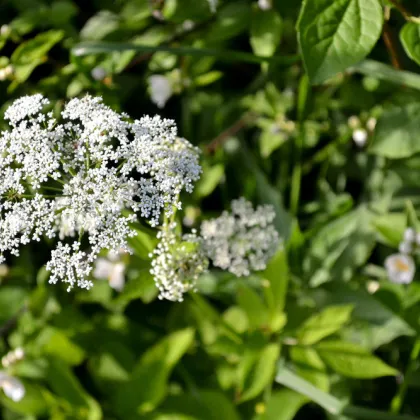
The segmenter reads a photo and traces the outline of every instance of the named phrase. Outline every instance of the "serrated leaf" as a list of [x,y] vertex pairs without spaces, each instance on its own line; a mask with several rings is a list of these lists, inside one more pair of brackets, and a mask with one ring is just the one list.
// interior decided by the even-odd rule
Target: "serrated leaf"
[[250,43],[254,53],[259,56],[270,57],[274,54],[281,39],[282,31],[282,20],[279,14],[273,10],[263,11],[255,5],[252,16],[250,35]]
[[316,349],[323,360],[334,370],[344,376],[361,379],[368,379],[386,376],[392,376],[397,375],[398,371],[385,363],[381,360],[372,354],[366,349],[354,343],[339,341],[327,341],[317,344]]
[[420,24],[412,22],[407,22],[403,27],[400,33],[400,38],[403,46],[408,56],[415,62],[420,65]]
[[305,66],[312,83],[320,83],[366,57],[376,43],[380,36],[383,23],[383,11],[379,0],[306,0],[303,4],[298,24],[298,36],[303,56]]
[[369,151],[373,154],[391,159],[397,159],[409,157],[420,151],[420,143],[418,138],[418,134],[420,130],[420,104],[416,103],[412,103],[402,107],[395,107],[383,113],[376,126],[374,138]]
[[311,345],[316,343],[326,337],[338,331],[349,321],[353,307],[352,305],[340,305],[338,306],[332,306],[328,307],[318,314],[314,315],[304,322],[297,332],[297,336],[300,343],[304,345]]

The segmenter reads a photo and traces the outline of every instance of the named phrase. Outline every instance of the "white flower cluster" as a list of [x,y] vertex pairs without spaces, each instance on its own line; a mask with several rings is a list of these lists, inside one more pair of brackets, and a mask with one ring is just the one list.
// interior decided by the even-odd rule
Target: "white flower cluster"
[[102,249],[117,252],[122,249],[128,251],[127,239],[135,235],[129,224],[137,220],[137,214],[149,220],[152,226],[158,226],[161,214],[171,215],[175,207],[180,208],[179,194],[184,190],[191,192],[195,181],[199,178],[201,171],[198,161],[198,150],[187,141],[177,137],[175,122],[155,116],[130,121],[128,115],[118,113],[103,104],[102,99],[89,96],[79,99],[73,99],[64,106],[60,119],[55,119],[52,113],[43,111],[50,102],[39,94],[18,99],[6,111],[5,118],[11,124],[11,130],[0,133],[0,262],[4,261],[4,251],[18,256],[20,245],[40,240],[43,235],[53,238],[58,236],[60,240],[47,265],[51,273],[50,283],[67,282],[70,290],[74,285],[87,288],[92,285],[88,279],[95,259]]
[[273,225],[275,214],[273,207],[269,205],[259,206],[255,211],[251,203],[242,198],[231,203],[232,212],[223,212],[221,216],[215,219],[204,221],[201,226],[201,235],[203,242],[204,252],[212,262],[214,266],[227,270],[239,277],[249,275],[251,271],[264,270],[268,261],[276,252],[279,242],[279,236]]
[[415,274],[415,263],[410,254],[414,252],[414,250],[420,246],[420,234],[416,232],[413,228],[407,228],[404,233],[403,239],[399,246],[399,253],[388,256],[385,261],[385,266],[389,278],[391,282],[401,284],[407,284],[412,282]]
[[175,232],[176,224],[170,224],[158,234],[159,242],[151,257],[153,257],[151,273],[160,292],[159,298],[174,301],[182,301],[184,293],[194,289],[196,281],[201,274],[207,270],[208,265],[208,261],[203,252],[200,239],[194,230],[191,234],[180,237]]
[[[15,377],[10,375],[4,370],[0,370],[0,388],[4,390],[5,395],[11,399],[16,402],[20,401],[24,396],[26,391],[24,386],[20,380]],[[6,369],[20,361],[24,358],[25,354],[22,348],[19,347],[4,355],[1,360],[2,366]]]

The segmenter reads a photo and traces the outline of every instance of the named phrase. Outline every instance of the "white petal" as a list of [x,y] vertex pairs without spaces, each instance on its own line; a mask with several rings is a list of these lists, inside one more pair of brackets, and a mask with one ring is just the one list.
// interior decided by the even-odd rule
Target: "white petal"
[[111,275],[113,268],[114,264],[106,259],[102,258],[98,258],[96,261],[95,267],[93,273],[93,277],[97,279],[107,279]]
[[25,394],[25,389],[23,384],[17,378],[11,377],[9,376],[8,378],[4,379],[1,383],[1,385],[4,391],[5,395],[12,399],[13,401],[17,402],[21,400],[24,396]]
[[109,277],[109,283],[112,288],[120,292],[123,288],[125,283],[124,273],[125,269],[125,265],[122,263],[118,263],[114,264],[113,269],[110,276]]
[[411,283],[414,277],[415,271],[415,265],[413,260],[410,256],[402,254],[394,254],[388,257],[387,257],[384,264],[388,274],[390,281],[395,283],[402,284],[406,284]]

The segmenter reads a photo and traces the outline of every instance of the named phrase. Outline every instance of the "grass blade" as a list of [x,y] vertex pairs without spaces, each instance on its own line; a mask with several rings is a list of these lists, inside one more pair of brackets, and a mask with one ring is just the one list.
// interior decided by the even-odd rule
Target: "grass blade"
[[350,70],[369,76],[390,82],[420,90],[420,75],[410,72],[401,70],[397,70],[390,66],[373,60],[365,60],[350,68]]
[[81,56],[93,54],[108,53],[126,51],[135,51],[141,53],[153,53],[163,51],[177,55],[186,56],[195,56],[199,57],[208,56],[212,56],[224,61],[238,61],[259,64],[265,62],[271,62],[288,66],[300,60],[298,55],[282,56],[262,57],[249,53],[237,51],[205,48],[198,48],[182,46],[175,47],[164,45],[157,46],[141,45],[130,43],[104,42],[83,42],[76,45],[72,48],[72,53],[77,56]]
[[420,420],[420,418],[409,415],[402,415],[392,414],[377,410],[354,406],[348,406],[344,404],[339,400],[333,396],[317,388],[309,382],[295,374],[295,373],[283,365],[281,364],[275,379],[275,381],[301,394],[306,396],[330,413],[334,415],[338,415],[340,414],[351,418],[365,420]]

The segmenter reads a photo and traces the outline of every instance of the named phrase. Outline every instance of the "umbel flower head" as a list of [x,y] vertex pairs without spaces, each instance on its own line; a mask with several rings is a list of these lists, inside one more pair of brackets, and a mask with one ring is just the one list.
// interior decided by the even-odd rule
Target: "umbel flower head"
[[201,274],[207,270],[208,265],[208,261],[203,252],[201,239],[197,236],[195,230],[191,234],[180,236],[175,232],[176,224],[173,223],[168,225],[157,235],[160,240],[151,257],[153,257],[151,273],[154,277],[157,286],[160,292],[159,298],[174,301],[182,301],[184,293],[194,289],[197,280]]
[[50,283],[67,282],[70,290],[74,285],[88,289],[92,284],[89,278],[93,263],[102,248],[112,252],[128,251],[127,240],[136,233],[129,225],[140,217],[149,221],[152,226],[159,225],[162,213],[169,217],[175,208],[180,208],[179,194],[184,190],[190,193],[201,172],[198,160],[198,150],[187,141],[177,136],[177,128],[172,120],[146,116],[132,122],[126,114],[117,113],[102,103],[102,98],[88,96],[68,102],[58,118],[46,110],[50,102],[41,94],[19,98],[6,110],[5,119],[9,121],[11,130],[0,133],[0,250],[0,263],[4,262],[5,251],[18,256],[20,246],[33,241],[40,241],[42,236],[60,239],[46,267],[51,271]]
[[231,202],[232,212],[224,211],[220,217],[202,222],[201,235],[203,242],[204,252],[212,262],[214,266],[227,270],[239,277],[249,275],[251,271],[264,270],[268,261],[276,252],[279,242],[279,236],[273,224],[275,213],[273,207],[269,205],[260,206],[254,210],[251,203],[242,198]]

